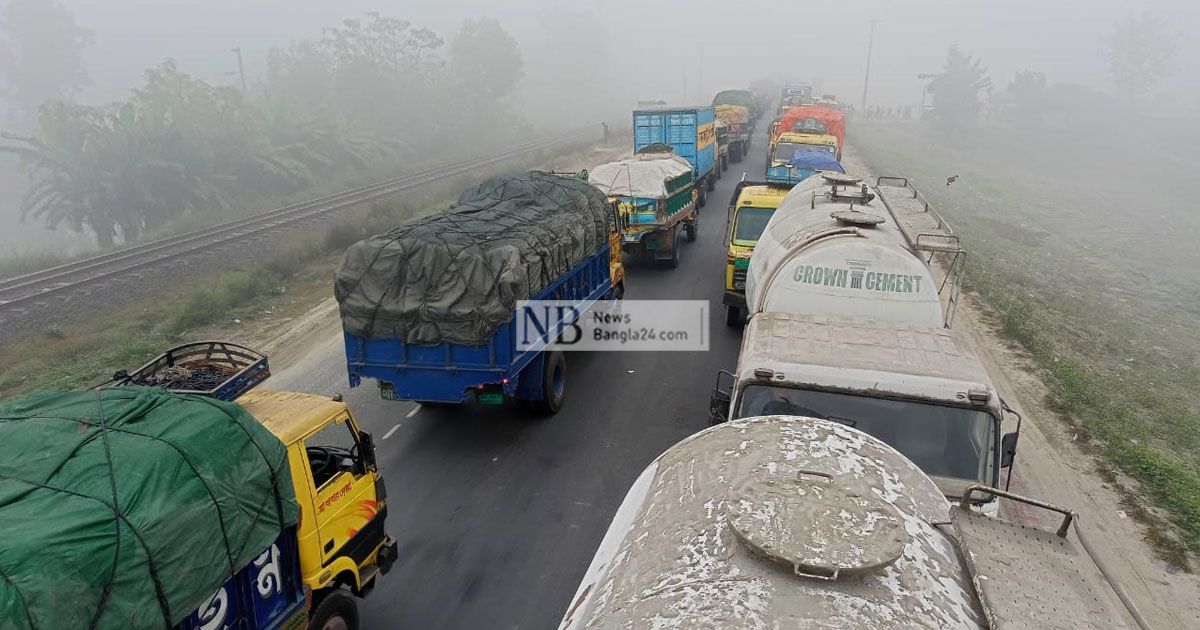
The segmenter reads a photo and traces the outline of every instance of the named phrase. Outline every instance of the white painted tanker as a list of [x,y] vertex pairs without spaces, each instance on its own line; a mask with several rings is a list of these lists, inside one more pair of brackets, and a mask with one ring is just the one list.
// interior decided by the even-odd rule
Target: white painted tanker
[[876,191],[852,176],[826,173],[806,179],[791,190],[774,213],[755,247],[747,272],[746,291],[748,317],[761,312],[781,312],[818,314],[935,327],[947,322],[939,292],[928,261],[913,250],[903,228]]
[[1011,523],[950,504],[922,471],[880,440],[835,422],[790,416],[767,416],[739,420],[707,429],[668,449],[639,476],[618,510],[562,620],[560,630],[655,628],[659,630],[964,628],[1117,629],[1144,623],[1130,603],[1123,607],[1119,587],[1107,581],[1071,526],[1072,511],[979,486],[973,492],[995,492],[1031,507],[1055,511],[1061,519],[1057,532]]

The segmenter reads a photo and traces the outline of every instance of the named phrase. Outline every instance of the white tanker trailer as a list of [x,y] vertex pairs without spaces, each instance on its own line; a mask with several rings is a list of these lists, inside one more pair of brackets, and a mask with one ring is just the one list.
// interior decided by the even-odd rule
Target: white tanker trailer
[[1062,514],[1058,532],[1013,524],[950,504],[921,470],[880,440],[835,422],[786,416],[765,416],[731,422],[702,431],[667,450],[641,474],[622,503],[561,623],[561,630],[654,628],[659,630],[834,628],[845,629],[946,628],[1098,629],[1127,628],[1144,622],[1081,545],[1071,511],[984,487],[973,488]]
[[[893,206],[885,203],[878,188],[872,189],[855,177],[834,173],[823,173],[802,182],[789,192],[773,215],[754,249],[747,274],[746,295],[749,318],[762,311],[817,314],[902,323],[931,327],[949,325],[939,292],[949,288],[956,293],[963,255],[957,239],[947,229],[914,234],[904,208],[905,195]],[[952,255],[948,282],[939,285],[934,278],[927,256],[943,251]],[[898,178],[880,178],[889,184]]]

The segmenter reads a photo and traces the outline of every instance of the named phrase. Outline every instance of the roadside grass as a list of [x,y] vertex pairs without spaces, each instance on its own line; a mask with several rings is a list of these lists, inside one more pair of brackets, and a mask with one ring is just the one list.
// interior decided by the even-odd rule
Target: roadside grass
[[[1193,242],[1200,221],[1171,195],[1169,174],[1122,167],[1120,175],[1111,171],[1112,152],[1061,142],[1045,146],[1007,130],[982,130],[967,143],[945,141],[920,125],[889,126],[863,123],[854,127],[853,142],[876,172],[908,175],[943,213],[963,239],[970,256],[964,288],[978,294],[1003,331],[1030,354],[1049,389],[1051,408],[1071,418],[1114,468],[1138,482],[1150,503],[1164,510],[1175,531],[1155,531],[1153,538],[1167,560],[1186,567],[1188,552],[1200,552],[1200,334],[1196,296],[1200,288],[1200,253]],[[1142,176],[1162,186],[1137,186]],[[944,185],[946,177],[961,175],[952,187]],[[1145,161],[1158,168],[1162,161]]]
[[317,281],[330,287],[332,271],[346,247],[369,235],[384,232],[411,219],[445,209],[466,188],[493,174],[541,168],[550,169],[581,160],[593,149],[589,146],[560,153],[530,156],[471,175],[460,176],[426,186],[403,199],[377,202],[348,212],[323,229],[297,236],[246,270],[223,273],[191,285],[175,294],[165,294],[102,310],[81,322],[49,326],[38,336],[0,349],[0,400],[40,390],[59,390],[93,386],[108,380],[115,370],[137,367],[173,345],[181,344],[197,331],[231,327],[235,320],[250,323],[286,296],[292,283]]

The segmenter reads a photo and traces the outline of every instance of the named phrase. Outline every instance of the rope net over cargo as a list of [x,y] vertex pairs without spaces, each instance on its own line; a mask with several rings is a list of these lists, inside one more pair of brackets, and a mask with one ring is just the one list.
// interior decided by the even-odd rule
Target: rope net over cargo
[[297,523],[298,512],[284,445],[241,407],[207,397],[177,394],[154,388],[124,387],[80,392],[40,394],[0,405],[0,618],[3,628],[54,630],[62,628],[173,628],[274,542],[282,530]]
[[396,338],[410,344],[427,345],[450,343],[484,346],[498,326],[511,320],[517,301],[529,299],[607,244],[608,201],[596,187],[579,180],[536,171],[494,178],[464,192],[456,204],[445,212],[411,222],[354,244],[345,253],[335,275],[335,295],[339,303],[344,332],[363,338]]

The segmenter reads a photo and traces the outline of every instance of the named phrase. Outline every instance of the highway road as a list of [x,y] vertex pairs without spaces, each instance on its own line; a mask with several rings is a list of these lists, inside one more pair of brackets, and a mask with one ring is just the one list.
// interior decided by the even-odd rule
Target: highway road
[[268,387],[329,394],[343,392],[363,426],[376,437],[378,459],[388,487],[388,529],[401,546],[399,563],[361,604],[363,629],[539,629],[556,627],[626,491],[644,467],[673,443],[707,426],[708,396],[718,370],[734,368],[741,332],[724,326],[720,308],[725,260],[723,241],[727,203],[743,171],[749,179],[761,179],[764,169],[765,129],[760,129],[748,158],[726,170],[701,214],[698,241],[684,244],[679,269],[629,265],[626,299],[709,299],[711,340],[708,352],[567,353],[569,388],[563,410],[549,418],[531,417],[520,408],[434,409],[383,400],[373,386],[348,389],[340,335],[315,340],[310,356],[272,378]]

